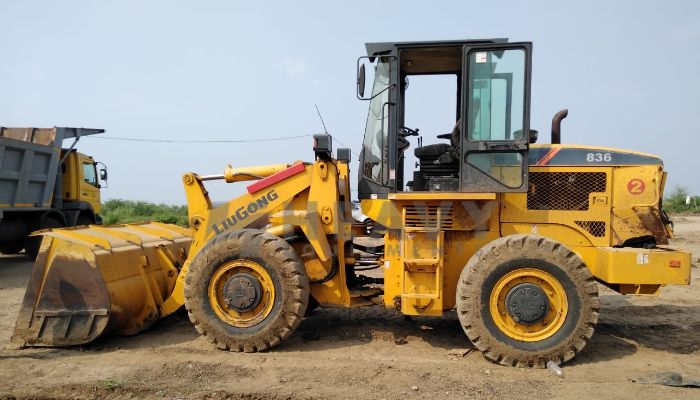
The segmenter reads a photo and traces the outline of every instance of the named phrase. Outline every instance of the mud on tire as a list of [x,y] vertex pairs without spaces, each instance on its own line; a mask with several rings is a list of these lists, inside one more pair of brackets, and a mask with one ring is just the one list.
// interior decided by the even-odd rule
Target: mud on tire
[[[252,352],[265,350],[277,345],[291,335],[303,318],[309,301],[309,285],[303,262],[289,244],[283,239],[263,231],[252,229],[244,229],[219,236],[206,245],[195,257],[185,277],[185,305],[190,319],[199,333],[203,335],[218,348],[224,350]],[[270,302],[271,308],[264,318],[251,326],[237,326],[221,319],[213,309],[209,296],[212,279],[220,268],[237,260],[248,260],[260,266],[269,277],[274,289],[274,301]]]
[[[593,277],[579,256],[560,243],[544,237],[533,235],[513,235],[498,239],[480,249],[468,262],[461,274],[457,290],[457,305],[458,317],[463,329],[471,341],[489,360],[503,365],[526,367],[544,367],[549,360],[558,364],[568,361],[581,351],[592,336],[598,319],[599,304],[597,287]],[[499,316],[494,317],[491,310],[492,294],[504,278],[524,268],[537,274],[555,278],[565,294],[567,304],[565,317],[561,317],[561,325],[540,340],[525,340],[507,332],[496,323]]]

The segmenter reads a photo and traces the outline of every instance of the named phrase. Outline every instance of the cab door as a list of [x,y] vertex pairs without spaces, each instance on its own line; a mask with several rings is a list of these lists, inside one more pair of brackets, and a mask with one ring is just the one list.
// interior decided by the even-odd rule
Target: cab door
[[79,200],[91,204],[95,213],[100,214],[100,187],[95,162],[91,157],[78,153],[78,173],[81,179],[79,179]]
[[508,44],[468,45],[463,47],[463,80],[461,124],[462,139],[460,147],[461,151],[460,189],[464,192],[527,192],[527,183],[530,105],[531,53],[531,43],[506,43]]

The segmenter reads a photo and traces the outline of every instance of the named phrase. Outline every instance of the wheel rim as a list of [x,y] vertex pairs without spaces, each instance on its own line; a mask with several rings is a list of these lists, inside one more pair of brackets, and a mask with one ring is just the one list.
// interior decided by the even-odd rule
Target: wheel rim
[[275,298],[274,284],[268,272],[259,264],[250,260],[238,259],[227,262],[219,267],[211,278],[208,287],[208,294],[210,305],[217,316],[223,321],[235,327],[244,328],[253,326],[264,320],[270,313],[273,307]]
[[[509,337],[517,340],[530,342],[543,340],[551,336],[559,330],[565,321],[568,310],[568,303],[566,293],[561,283],[552,275],[542,270],[531,268],[519,268],[508,273],[499,279],[491,292],[489,306],[491,316],[498,329]],[[539,308],[546,303],[546,308],[541,312],[530,312],[524,320],[517,317],[516,312],[517,306],[522,304]],[[544,299],[536,298],[542,294],[546,295]],[[507,303],[508,299],[513,303]]]

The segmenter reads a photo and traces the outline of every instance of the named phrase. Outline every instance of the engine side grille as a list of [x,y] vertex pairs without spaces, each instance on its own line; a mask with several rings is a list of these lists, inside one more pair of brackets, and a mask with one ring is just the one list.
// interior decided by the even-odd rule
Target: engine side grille
[[533,210],[577,210],[584,211],[589,209],[589,194],[596,192],[606,192],[606,172],[530,172],[529,177],[529,189],[527,197],[527,208]]
[[430,206],[414,205],[406,205],[405,210],[404,227],[421,228],[434,228],[451,229],[453,226],[453,209],[451,205]]
[[590,233],[593,237],[604,237],[605,233],[606,223],[603,221],[575,221],[575,223]]

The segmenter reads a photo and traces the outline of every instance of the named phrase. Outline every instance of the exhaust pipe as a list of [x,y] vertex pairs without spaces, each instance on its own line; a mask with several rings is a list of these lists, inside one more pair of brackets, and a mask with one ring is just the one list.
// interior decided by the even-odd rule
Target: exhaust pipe
[[551,128],[551,144],[561,144],[561,121],[568,116],[568,109],[563,109],[556,113],[553,118]]

